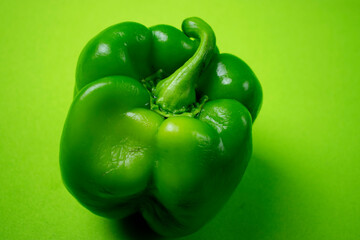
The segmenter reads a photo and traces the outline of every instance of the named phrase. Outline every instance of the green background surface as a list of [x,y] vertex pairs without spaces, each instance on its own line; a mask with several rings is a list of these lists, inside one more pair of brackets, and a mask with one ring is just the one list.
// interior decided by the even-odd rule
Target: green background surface
[[75,68],[78,55],[88,40],[104,28],[119,22],[131,20],[150,26],[162,23],[180,27],[183,19],[190,16],[199,16],[208,22],[214,29],[220,51],[232,53],[246,61],[252,68],[262,83],[264,94],[263,107],[253,129],[254,152],[253,157],[241,183],[229,201],[215,218],[198,232],[183,239],[360,239],[360,116],[359,111],[360,91],[360,3],[356,1],[249,1],[245,0],[199,1],[190,0],[172,1],[0,1],[0,235],[0,239],[144,239],[148,238],[155,239],[137,219],[115,222],[94,215],[82,207],[66,190],[61,181],[58,161],[60,136],[65,118],[72,99]]

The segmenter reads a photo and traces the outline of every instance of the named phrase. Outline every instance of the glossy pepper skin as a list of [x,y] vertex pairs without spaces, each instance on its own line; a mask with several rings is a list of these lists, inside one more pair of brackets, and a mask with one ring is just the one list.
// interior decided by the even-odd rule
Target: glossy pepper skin
[[187,18],[182,25],[183,32],[171,26],[160,25],[149,28],[134,22],[121,23],[104,30],[86,45],[79,58],[76,76],[75,95],[64,126],[60,149],[60,164],[63,181],[68,190],[81,204],[94,213],[108,218],[122,218],[139,211],[153,230],[164,236],[183,236],[196,231],[212,218],[229,198],[241,179],[250,158],[252,150],[251,128],[260,108],[262,97],[261,86],[251,69],[240,59],[230,54],[220,54],[216,47],[215,36],[210,26],[199,18]]

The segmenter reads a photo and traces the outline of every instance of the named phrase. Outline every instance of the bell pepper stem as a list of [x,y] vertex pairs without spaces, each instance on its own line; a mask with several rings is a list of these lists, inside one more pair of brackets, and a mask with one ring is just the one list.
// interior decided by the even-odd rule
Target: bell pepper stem
[[211,59],[216,45],[216,41],[214,33],[210,26],[200,18],[192,17],[193,18],[188,18],[183,21],[182,26],[183,31],[188,37],[200,39],[200,43],[198,48],[194,55],[182,66],[176,70],[173,74],[159,82],[156,87],[154,95],[156,99],[156,103],[159,107],[161,109],[167,112],[179,113],[189,111],[189,107],[196,102],[196,98],[195,85],[201,71],[207,66]]

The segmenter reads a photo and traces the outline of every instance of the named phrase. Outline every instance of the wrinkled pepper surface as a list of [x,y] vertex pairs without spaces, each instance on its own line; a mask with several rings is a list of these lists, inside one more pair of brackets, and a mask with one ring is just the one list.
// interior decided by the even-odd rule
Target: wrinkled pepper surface
[[63,181],[68,190],[81,204],[94,213],[108,218],[123,218],[136,212],[140,212],[151,228],[159,234],[167,236],[182,236],[196,231],[212,218],[229,198],[241,179],[250,158],[252,150],[252,125],[261,106],[262,94],[260,83],[248,65],[234,55],[219,53],[212,28],[201,19],[193,17],[183,20],[182,31],[167,25],[159,25],[149,28],[134,22],[125,22],[109,27],[97,35],[85,46],[78,60],[74,99],[68,114],[63,131],[60,149],[60,164]]

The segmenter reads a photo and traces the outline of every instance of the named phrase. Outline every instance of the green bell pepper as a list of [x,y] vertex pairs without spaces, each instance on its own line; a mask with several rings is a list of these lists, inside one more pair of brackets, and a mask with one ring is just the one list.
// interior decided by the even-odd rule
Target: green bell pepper
[[214,33],[210,26],[198,17],[183,20],[182,31],[170,26],[160,25],[149,28],[134,22],[121,23],[105,29],[88,43],[79,57],[76,75],[75,96],[67,117],[63,131],[60,149],[60,164],[63,181],[68,190],[81,204],[94,213],[108,218],[123,218],[139,211],[151,228],[159,234],[167,236],[182,236],[196,231],[212,218],[229,198],[241,179],[250,158],[252,150],[251,128],[262,103],[262,90],[259,82],[248,65],[238,58],[229,54],[220,54],[216,46]]

